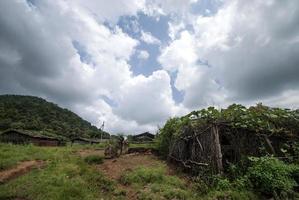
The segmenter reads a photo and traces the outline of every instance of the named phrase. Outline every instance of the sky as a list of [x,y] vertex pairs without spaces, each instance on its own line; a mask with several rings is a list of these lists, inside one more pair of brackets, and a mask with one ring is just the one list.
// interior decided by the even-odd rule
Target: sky
[[299,108],[299,1],[293,0],[129,0],[0,0],[0,94],[15,94],[39,96],[71,110],[98,127],[105,121],[105,130],[114,133],[135,134],[146,131],[154,132],[171,117],[184,115],[193,110],[197,110],[208,106],[225,107],[233,103],[240,103],[248,106],[261,102],[266,105],[293,108]]

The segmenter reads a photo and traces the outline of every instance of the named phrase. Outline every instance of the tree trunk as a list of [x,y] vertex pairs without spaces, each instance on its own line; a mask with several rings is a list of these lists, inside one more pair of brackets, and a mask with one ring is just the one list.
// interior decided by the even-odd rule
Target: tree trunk
[[222,157],[221,146],[219,136],[218,128],[217,126],[213,126],[211,131],[213,140],[214,149],[215,161],[216,165],[216,169],[217,173],[222,174],[223,170]]

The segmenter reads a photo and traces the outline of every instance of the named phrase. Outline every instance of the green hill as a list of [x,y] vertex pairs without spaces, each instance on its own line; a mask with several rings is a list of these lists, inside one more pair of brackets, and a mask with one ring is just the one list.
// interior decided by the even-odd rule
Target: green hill
[[[0,95],[0,131],[8,129],[16,129],[29,130],[35,133],[44,135],[49,136],[69,138],[75,137],[98,138],[101,136],[102,131],[96,127],[91,125],[91,124],[74,113],[66,109],[64,109],[53,103],[48,102],[42,98],[30,96],[12,95]],[[109,134],[107,132],[103,132],[103,138],[109,137]]]

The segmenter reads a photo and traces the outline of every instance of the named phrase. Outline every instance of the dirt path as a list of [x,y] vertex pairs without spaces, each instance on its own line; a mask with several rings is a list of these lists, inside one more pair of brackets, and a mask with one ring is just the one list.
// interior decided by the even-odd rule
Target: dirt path
[[137,198],[137,196],[136,191],[129,186],[122,185],[122,184],[118,182],[121,177],[126,171],[130,171],[136,168],[141,166],[150,167],[154,167],[160,165],[161,165],[161,160],[158,160],[154,155],[136,154],[125,154],[127,155],[123,155],[120,157],[115,159],[107,160],[102,164],[98,166],[99,170],[101,170],[105,175],[107,177],[111,179],[116,181],[118,183],[118,187],[123,190],[126,191],[126,198],[132,200],[138,199]]
[[40,168],[44,166],[44,161],[38,160],[34,160],[30,161],[25,161],[20,163],[16,166],[13,168],[2,171],[0,171],[0,184],[6,183],[8,181],[12,179],[20,176],[24,174],[29,172],[31,170],[35,168]]
[[152,155],[136,154],[125,154],[127,155],[122,155],[121,157],[114,159],[106,160],[103,164],[99,165],[99,169],[103,171],[106,176],[112,179],[117,180],[118,180],[125,171],[129,171],[141,166],[151,167],[158,166],[162,162],[156,158],[156,157]]

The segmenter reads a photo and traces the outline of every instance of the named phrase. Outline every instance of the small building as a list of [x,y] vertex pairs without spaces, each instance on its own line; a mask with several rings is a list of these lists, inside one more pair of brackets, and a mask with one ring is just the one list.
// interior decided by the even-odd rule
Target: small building
[[171,143],[169,150],[168,159],[180,163],[184,168],[189,169],[191,173],[200,172],[212,172],[213,174],[222,173],[224,169],[229,167],[232,164],[240,163],[244,157],[251,156],[259,157],[266,155],[273,155],[277,157],[283,157],[285,156],[282,150],[286,144],[293,146],[299,141],[298,132],[294,134],[287,134],[282,132],[273,134],[269,132],[257,132],[254,130],[247,128],[237,128],[225,122],[213,123],[209,122],[203,125],[193,119],[190,124],[186,125],[180,129],[180,133],[179,137],[175,137]]
[[132,141],[135,142],[141,143],[146,142],[153,142],[153,141],[155,137],[155,135],[148,132],[146,132],[136,135],[132,136]]
[[98,144],[102,142],[107,141],[107,139],[102,139],[102,141],[98,140],[95,140],[84,138],[77,137],[79,138],[75,138],[71,140],[72,144],[82,144],[80,145],[87,144]]
[[27,144],[31,143],[38,146],[58,146],[63,145],[63,142],[56,138],[45,136],[38,136],[28,131],[12,130],[7,130],[0,134],[0,142],[6,143],[19,144]]

